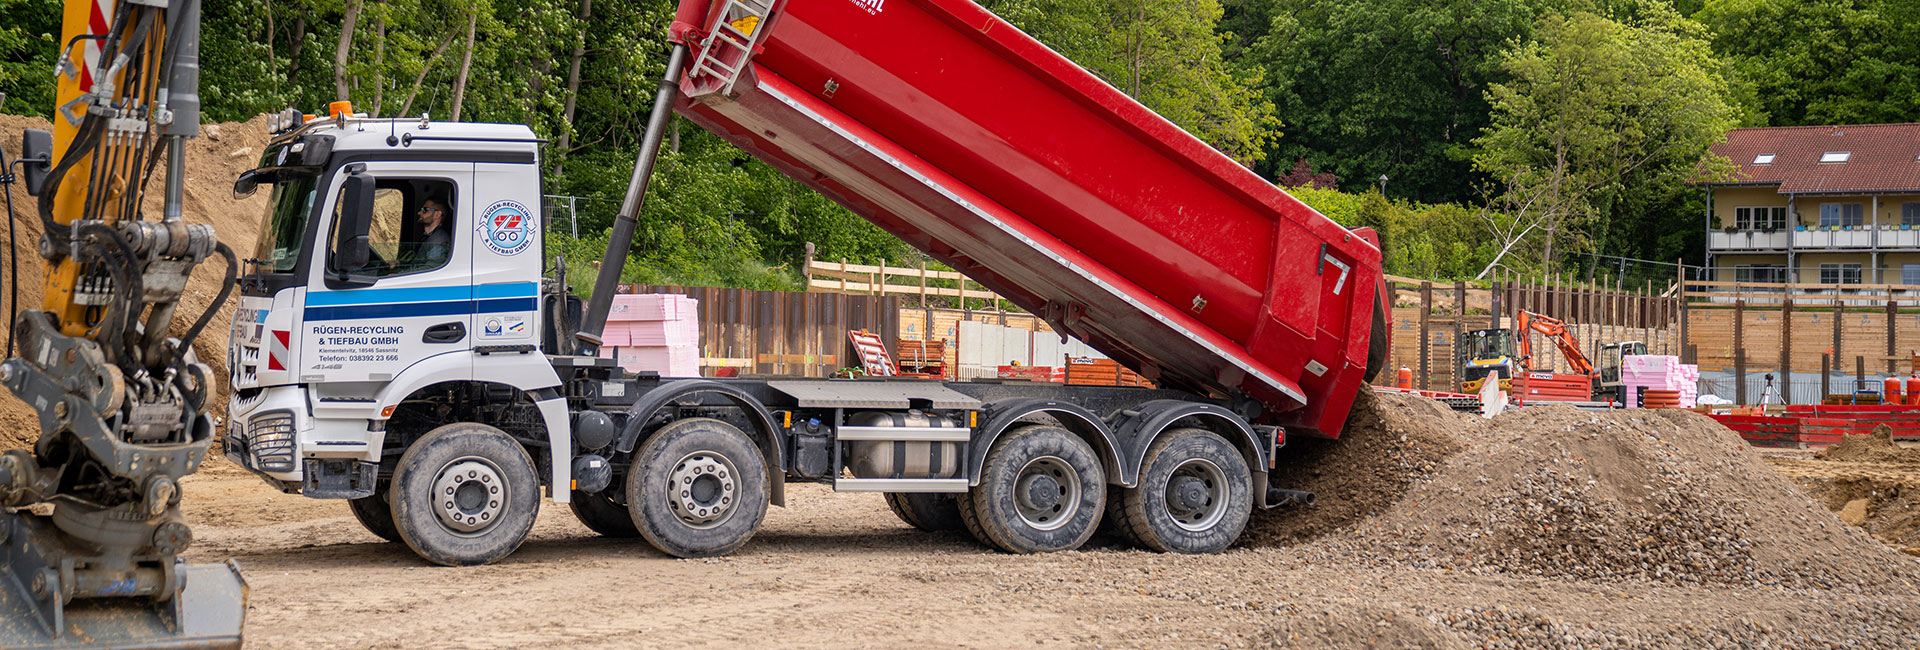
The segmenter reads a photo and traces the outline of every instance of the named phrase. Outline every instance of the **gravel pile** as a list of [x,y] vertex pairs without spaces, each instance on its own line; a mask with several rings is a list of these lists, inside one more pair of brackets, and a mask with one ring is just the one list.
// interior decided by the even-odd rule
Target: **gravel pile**
[[[1332,473],[1347,473],[1376,487],[1346,489],[1369,497],[1361,512],[1315,507],[1256,521],[1254,543],[1282,544],[1304,537],[1289,531],[1340,531],[1297,549],[1308,557],[1349,558],[1376,566],[1402,566],[1484,574],[1522,575],[1599,582],[1648,581],[1677,585],[1778,586],[1796,588],[1893,590],[1920,593],[1920,565],[1837,518],[1763,463],[1736,434],[1692,412],[1636,410],[1594,413],[1563,406],[1533,406],[1486,420],[1433,409],[1411,398],[1386,397],[1377,401],[1377,413],[1355,417],[1358,423],[1377,418],[1379,425],[1356,427],[1317,459],[1349,461],[1324,467],[1317,481],[1339,486]],[[1380,451],[1383,443],[1412,445],[1397,457]],[[1321,494],[1322,504],[1338,503],[1336,494]],[[1319,517],[1318,525],[1298,521]]]
[[1457,414],[1434,400],[1410,395],[1364,391],[1357,399],[1342,437],[1337,440],[1294,438],[1279,452],[1279,465],[1269,475],[1272,486],[1313,492],[1319,501],[1315,506],[1256,512],[1241,542],[1251,546],[1291,545],[1349,527],[1362,519],[1384,512],[1409,490],[1415,482],[1433,475],[1443,460],[1463,448],[1459,440],[1469,428],[1479,425],[1478,418]]
[[1920,464],[1920,448],[1902,448],[1891,440],[1891,428],[1881,423],[1868,435],[1844,435],[1840,444],[1830,446],[1814,454],[1815,459],[1858,462]]

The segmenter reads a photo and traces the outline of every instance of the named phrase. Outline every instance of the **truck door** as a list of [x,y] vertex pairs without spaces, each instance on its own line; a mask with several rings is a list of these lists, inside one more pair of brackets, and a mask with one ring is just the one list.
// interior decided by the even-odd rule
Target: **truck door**
[[[537,316],[538,281],[543,271],[541,199],[537,164],[477,163],[474,167],[474,187],[471,211],[462,226],[473,236],[471,276],[475,293],[474,333],[475,345],[511,349],[538,345],[540,322]],[[486,365],[476,366],[476,374],[487,375]],[[481,380],[508,379],[478,376]]]
[[453,353],[469,359],[473,342],[474,283],[470,276],[474,237],[462,225],[471,223],[474,163],[396,162],[365,162],[365,173],[374,178],[376,190],[369,237],[369,263],[356,275],[373,281],[372,286],[349,286],[331,275],[327,261],[334,256],[341,189],[347,173],[337,173],[331,179],[325,212],[329,217],[317,232],[327,233],[317,251],[305,301],[301,363],[303,381],[386,381],[420,360]]

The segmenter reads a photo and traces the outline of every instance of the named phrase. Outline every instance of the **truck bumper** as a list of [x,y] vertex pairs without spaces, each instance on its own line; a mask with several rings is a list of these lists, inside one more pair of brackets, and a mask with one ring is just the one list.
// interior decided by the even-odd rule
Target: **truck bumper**
[[244,399],[238,392],[230,401],[223,448],[227,458],[284,491],[323,498],[350,498],[372,492],[369,479],[378,467],[383,431],[369,431],[368,420],[315,419],[309,415],[307,391],[300,385],[269,387]]

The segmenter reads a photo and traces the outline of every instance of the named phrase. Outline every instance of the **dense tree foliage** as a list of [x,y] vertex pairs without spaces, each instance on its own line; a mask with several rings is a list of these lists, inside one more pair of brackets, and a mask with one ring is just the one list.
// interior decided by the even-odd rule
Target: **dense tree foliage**
[[1537,245],[1543,265],[1554,267],[1556,252],[1592,250],[1618,228],[1628,234],[1648,225],[1645,208],[1669,208],[1668,194],[1700,175],[1702,167],[1718,168],[1706,150],[1735,125],[1735,108],[1699,25],[1667,9],[1657,9],[1629,24],[1594,14],[1549,15],[1539,20],[1538,40],[1512,49],[1501,62],[1511,80],[1491,86],[1492,122],[1477,143],[1476,167],[1498,180],[1500,190],[1485,218],[1502,249],[1498,262],[1517,247]]
[[1751,102],[1761,123],[1772,125],[1848,124],[1913,121],[1920,113],[1920,4],[1909,0],[1712,0],[1695,16],[1712,30],[1714,49],[1726,58],[1741,80],[1751,85]]
[[[1349,191],[1375,186],[1385,174],[1390,193],[1430,201],[1465,202],[1476,197],[1469,145],[1488,121],[1487,84],[1506,78],[1498,65],[1502,51],[1530,34],[1534,19],[1543,11],[1541,0],[1246,0],[1240,5],[1248,48],[1241,53],[1244,65],[1266,71],[1263,89],[1286,127],[1270,159],[1281,162],[1267,172],[1285,171],[1284,165],[1300,158],[1340,177]],[[1256,12],[1265,15],[1266,24],[1259,24]]]
[[[1576,269],[1587,251],[1662,260],[1700,255],[1698,172],[1716,170],[1705,149],[1731,126],[1902,121],[1920,113],[1920,2],[1895,0],[979,0],[987,7],[1144,104],[1343,223],[1381,229],[1391,273],[1439,278],[1470,277],[1493,265],[1527,271]],[[671,0],[205,0],[203,97],[211,120],[239,120],[292,105],[314,111],[343,96],[373,115],[526,123],[547,140],[545,191],[578,210],[554,220],[582,234],[556,240],[576,272],[592,267],[624,190],[667,50]],[[925,261],[899,241],[698,128],[676,120],[638,230],[630,281],[795,288],[804,245],[812,241],[823,258],[914,263]],[[57,0],[0,0],[0,112],[51,115],[61,2]]]

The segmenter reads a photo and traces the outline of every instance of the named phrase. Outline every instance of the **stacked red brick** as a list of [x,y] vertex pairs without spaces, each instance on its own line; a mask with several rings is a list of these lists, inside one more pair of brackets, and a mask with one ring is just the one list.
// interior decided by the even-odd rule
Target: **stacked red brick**
[[942,340],[920,341],[897,339],[897,349],[896,363],[901,376],[929,379],[948,379],[945,359],[946,345]]
[[1138,374],[1110,359],[1081,358],[1068,358],[1065,383],[1073,385],[1152,387],[1152,383]]
[[997,376],[1001,379],[1013,379],[1057,383],[1066,383],[1066,366],[1027,366],[999,365],[997,369]]
[[699,377],[700,348],[697,300],[678,294],[616,294],[610,309],[603,338],[602,357],[615,358],[620,366],[634,372],[654,372],[667,377]]

